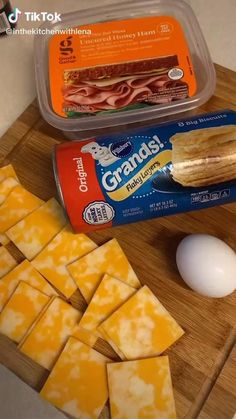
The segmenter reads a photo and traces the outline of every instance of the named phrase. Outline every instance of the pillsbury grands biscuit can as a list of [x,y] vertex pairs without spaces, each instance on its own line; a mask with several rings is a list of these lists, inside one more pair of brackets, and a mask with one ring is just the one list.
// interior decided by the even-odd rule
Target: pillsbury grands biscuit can
[[69,142],[56,146],[54,154],[54,172],[60,196],[74,230],[78,232],[84,232],[182,212],[200,209],[231,202],[236,200],[236,166],[235,162],[236,150],[236,114],[232,110],[218,113],[207,114],[190,119],[144,128],[140,130],[115,135],[93,138],[83,141]]

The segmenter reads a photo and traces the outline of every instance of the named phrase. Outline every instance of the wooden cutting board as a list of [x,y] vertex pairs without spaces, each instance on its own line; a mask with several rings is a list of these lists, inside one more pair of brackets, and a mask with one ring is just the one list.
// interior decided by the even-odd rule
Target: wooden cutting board
[[[211,419],[214,415],[217,410],[219,418],[226,419],[229,417],[229,411],[232,417],[235,411],[236,401],[236,346],[234,346],[211,392],[200,414],[199,419]],[[227,409],[224,408],[227,406]]]
[[[184,329],[186,333],[168,352],[170,360],[178,418],[193,419],[199,417],[210,419],[232,419],[236,408],[236,399],[232,392],[236,387],[236,379],[235,362],[226,361],[234,346],[236,337],[236,293],[224,299],[208,299],[195,294],[184,285],[176,269],[175,260],[175,251],[178,243],[186,234],[202,232],[215,235],[224,240],[236,250],[236,204],[147,221],[97,232],[90,235],[99,245],[113,237],[118,239],[143,284],[147,284]],[[23,185],[41,198],[45,200],[56,194],[52,168],[51,153],[54,145],[65,140],[63,134],[50,126],[41,118],[35,101],[18,119],[0,141],[0,165],[12,162]],[[36,390],[40,390],[49,373],[20,353],[14,344],[4,337],[0,335],[0,361]],[[215,95],[205,106],[193,112],[193,114],[229,108],[236,110],[236,73],[216,65],[218,83]],[[224,366],[231,365],[230,372],[219,385],[214,385]],[[78,294],[72,297],[72,303],[76,308],[84,305]],[[20,256],[11,244],[10,249],[21,261]],[[114,358],[113,354],[104,346],[103,351]],[[104,419],[109,417],[107,407],[103,414]],[[228,391],[229,379],[235,384]],[[232,395],[229,403],[227,396],[231,391]],[[224,408],[219,410],[219,399]]]

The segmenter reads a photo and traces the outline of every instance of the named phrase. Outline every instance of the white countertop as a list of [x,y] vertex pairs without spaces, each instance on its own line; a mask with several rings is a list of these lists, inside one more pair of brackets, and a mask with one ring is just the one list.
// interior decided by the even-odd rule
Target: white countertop
[[18,378],[18,377],[2,365],[0,365],[0,402],[1,406],[0,417],[2,419],[69,419],[65,415],[50,404],[45,400],[35,391]]
[[[15,35],[0,38],[0,77],[1,83],[0,106],[0,136],[4,133],[13,122],[19,116],[35,97],[35,88],[33,62],[33,35]],[[207,41],[213,60],[213,61],[231,69],[236,70],[236,57],[235,38],[236,16],[236,0],[185,0],[193,7]],[[55,11],[59,13],[71,11],[96,6],[94,5],[110,4],[115,0],[69,0],[65,1],[61,0],[31,0],[30,2],[27,0],[12,0],[12,7],[16,6],[23,11],[33,11],[37,12],[44,11]],[[26,22],[23,16],[19,22],[18,28],[29,28],[39,26],[39,23]]]

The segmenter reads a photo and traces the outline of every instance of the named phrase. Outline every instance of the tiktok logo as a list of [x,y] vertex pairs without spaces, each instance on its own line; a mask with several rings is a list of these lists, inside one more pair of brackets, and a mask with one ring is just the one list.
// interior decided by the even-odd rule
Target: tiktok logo
[[13,11],[10,15],[9,13],[8,19],[10,23],[13,23],[11,24],[17,23],[17,22],[19,18],[22,13],[20,10],[21,9],[16,8],[15,7]]

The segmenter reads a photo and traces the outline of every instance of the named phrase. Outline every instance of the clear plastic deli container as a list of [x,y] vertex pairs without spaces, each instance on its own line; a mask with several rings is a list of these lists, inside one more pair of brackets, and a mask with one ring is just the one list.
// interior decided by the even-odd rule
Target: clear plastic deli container
[[216,81],[215,72],[207,46],[196,18],[190,6],[181,0],[133,0],[128,2],[84,10],[61,15],[61,22],[44,23],[35,39],[35,61],[37,92],[40,109],[43,116],[48,123],[61,130],[70,138],[82,138],[105,129],[105,132],[133,123],[167,117],[175,118],[178,113],[188,111],[205,103],[213,94]]

